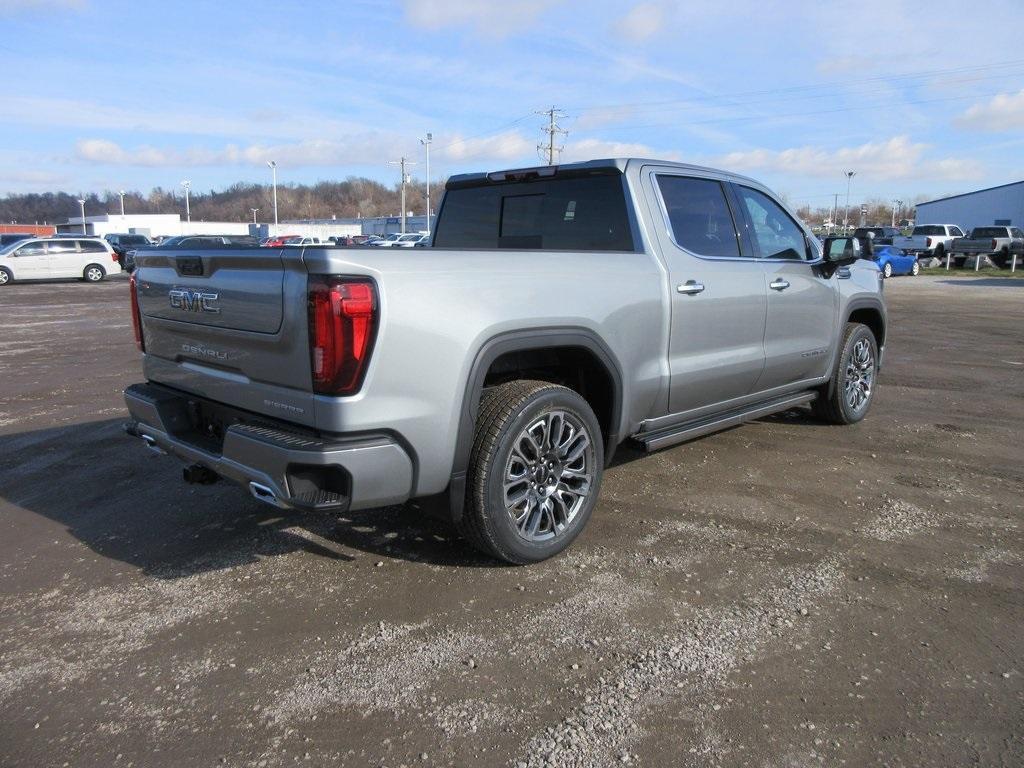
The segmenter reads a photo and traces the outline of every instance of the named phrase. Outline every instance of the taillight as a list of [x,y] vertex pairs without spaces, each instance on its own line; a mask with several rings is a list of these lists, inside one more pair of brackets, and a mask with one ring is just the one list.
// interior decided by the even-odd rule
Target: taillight
[[111,251],[110,255],[113,262],[118,262],[119,260],[118,254],[114,251]]
[[932,240],[929,236],[927,239],[926,237],[926,248],[931,250],[932,246]]
[[136,278],[133,273],[129,279],[131,311],[136,344],[140,351],[145,351],[143,334],[142,330],[141,317],[138,300],[136,282]]
[[377,298],[374,284],[364,279],[336,277],[310,277],[308,297],[309,336],[313,390],[320,394],[347,395],[355,393],[361,385],[373,344],[377,325]]

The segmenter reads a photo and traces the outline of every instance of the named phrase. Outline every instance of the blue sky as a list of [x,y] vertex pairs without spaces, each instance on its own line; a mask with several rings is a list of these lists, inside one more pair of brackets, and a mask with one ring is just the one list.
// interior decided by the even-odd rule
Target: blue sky
[[242,181],[269,182],[266,160],[277,160],[282,184],[361,175],[390,182],[399,176],[388,162],[404,155],[419,162],[412,175],[423,175],[423,152],[417,138],[433,132],[432,175],[537,164],[543,117],[535,113],[553,105],[565,110],[562,161],[619,155],[646,155],[726,167],[761,179],[796,204],[827,205],[833,192],[845,192],[844,169],[856,170],[853,198],[905,199],[946,194],[1024,178],[1024,3],[1018,0],[829,3],[767,0],[614,2],[565,0],[405,0],[401,2],[124,2],[96,0],[0,0],[0,59],[5,76],[0,107],[0,193],[62,189],[73,192],[174,187],[187,177],[199,191]]

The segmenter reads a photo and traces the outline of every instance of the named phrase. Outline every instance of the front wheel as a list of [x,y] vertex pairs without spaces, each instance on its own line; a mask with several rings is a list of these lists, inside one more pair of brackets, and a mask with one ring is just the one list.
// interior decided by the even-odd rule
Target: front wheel
[[912,266],[911,273],[912,276],[916,276],[919,275],[921,267],[919,261],[915,260]]
[[878,347],[874,334],[867,326],[859,323],[846,323],[839,354],[830,381],[820,392],[812,407],[816,415],[823,420],[834,424],[847,425],[860,421],[867,414],[874,395],[878,369]]
[[883,268],[883,276],[887,279],[892,277],[893,271],[891,263],[887,262]]
[[83,279],[87,282],[96,283],[102,281],[104,278],[106,273],[102,267],[96,264],[89,264],[83,272]]
[[462,535],[478,550],[509,563],[526,564],[550,558],[570,545],[587,522],[597,501],[604,461],[600,427],[588,402],[572,389],[541,381],[519,380],[487,389],[481,401],[467,478],[466,503],[458,527]]
[[13,282],[13,275],[8,269],[4,267],[0,267],[0,286],[4,286],[9,284]]

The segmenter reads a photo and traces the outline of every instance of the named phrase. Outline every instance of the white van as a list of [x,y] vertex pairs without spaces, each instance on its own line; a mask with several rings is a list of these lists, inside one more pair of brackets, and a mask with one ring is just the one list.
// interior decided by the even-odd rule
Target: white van
[[89,282],[100,282],[109,274],[116,274],[122,271],[116,254],[108,242],[98,238],[65,236],[32,238],[17,242],[0,251],[0,287],[16,280],[28,280],[66,278],[76,278]]

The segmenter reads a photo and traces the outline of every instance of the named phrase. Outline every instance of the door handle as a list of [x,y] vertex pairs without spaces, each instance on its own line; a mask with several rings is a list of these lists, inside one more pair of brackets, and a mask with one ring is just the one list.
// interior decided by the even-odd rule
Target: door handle
[[769,284],[770,288],[777,291],[782,291],[790,287],[790,283],[782,278],[777,278]]
[[677,285],[677,292],[689,295],[694,295],[704,291],[705,289],[704,284],[691,280],[690,280],[685,283]]

